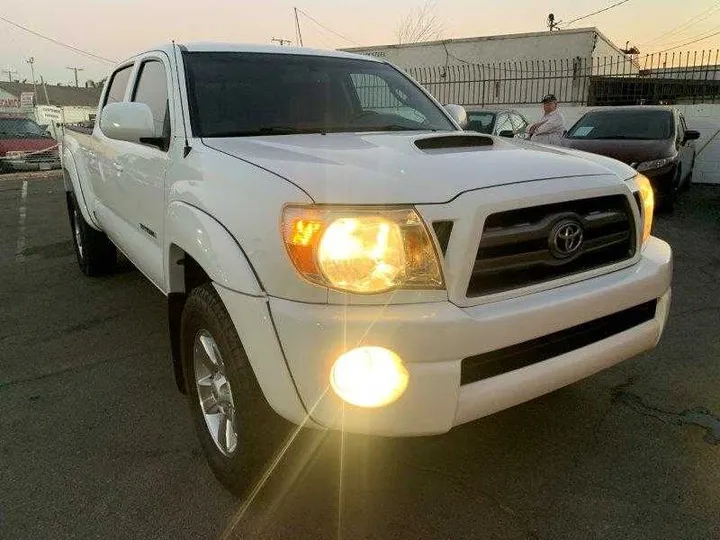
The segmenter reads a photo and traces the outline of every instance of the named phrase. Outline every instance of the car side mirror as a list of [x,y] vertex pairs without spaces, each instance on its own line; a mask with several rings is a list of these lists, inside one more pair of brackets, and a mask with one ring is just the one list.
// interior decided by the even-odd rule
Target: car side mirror
[[699,139],[700,135],[699,131],[693,130],[686,130],[684,134],[684,136],[686,141]]
[[499,132],[499,136],[502,137],[509,138],[513,138],[515,134],[514,133],[512,130],[504,130]]
[[120,102],[107,105],[103,108],[100,117],[100,130],[109,138],[131,142],[152,144],[156,146],[157,136],[152,112],[147,104],[134,102]]
[[462,129],[466,129],[468,125],[468,117],[465,108],[459,105],[453,104],[445,105],[445,109],[448,113],[453,119]]

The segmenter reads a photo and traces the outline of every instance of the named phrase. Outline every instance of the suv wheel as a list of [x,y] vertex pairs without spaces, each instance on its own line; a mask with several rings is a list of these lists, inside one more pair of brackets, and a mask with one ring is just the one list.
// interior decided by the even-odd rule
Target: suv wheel
[[258,477],[286,434],[288,425],[270,408],[256,380],[231,318],[211,284],[206,284],[193,290],[189,295],[182,312],[181,331],[181,356],[188,389],[188,401],[195,428],[208,463],[213,473],[224,486],[237,495],[243,495]]
[[105,234],[90,227],[83,217],[75,196],[72,192],[67,192],[67,206],[76,257],[79,266],[83,273],[89,276],[96,276],[111,273],[115,268],[117,257],[117,251],[115,247]]

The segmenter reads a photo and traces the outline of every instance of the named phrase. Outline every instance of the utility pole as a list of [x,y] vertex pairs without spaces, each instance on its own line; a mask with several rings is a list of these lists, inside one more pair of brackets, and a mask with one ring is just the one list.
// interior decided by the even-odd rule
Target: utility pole
[[50,105],[48,96],[47,89],[43,76],[41,75],[40,77],[41,83],[43,87],[45,98],[46,104],[49,105]]
[[36,82],[34,70],[34,65],[35,61],[34,57],[30,57],[26,62],[30,65],[32,77],[33,88],[35,96],[36,101],[37,99],[37,95]]
[[295,22],[296,26],[297,41],[301,47],[304,46],[301,31],[298,12],[298,8],[294,7]]
[[2,72],[7,74],[9,83],[10,82],[13,82],[13,77],[12,79],[13,74],[18,74],[18,71],[15,70],[8,67],[7,69],[3,70],[2,71]]
[[278,43],[281,47],[288,43],[288,45],[292,44],[292,40],[280,38],[273,38],[272,37],[271,42]]
[[83,68],[73,67],[68,67],[66,68],[74,72],[75,82],[75,87],[79,87],[78,76],[78,72],[80,71],[84,71],[84,69]]

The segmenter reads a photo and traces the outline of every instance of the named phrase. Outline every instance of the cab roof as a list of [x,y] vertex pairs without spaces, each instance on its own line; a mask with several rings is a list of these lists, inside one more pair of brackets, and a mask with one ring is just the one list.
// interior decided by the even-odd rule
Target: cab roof
[[[258,44],[227,43],[219,42],[193,42],[189,43],[176,43],[181,49],[191,52],[221,52],[254,53],[298,55],[332,57],[336,58],[359,59],[383,63],[383,60],[370,56],[334,50],[329,50],[300,47],[292,47]],[[149,49],[133,57],[153,51],[162,51],[170,55],[173,53],[172,43],[168,43],[160,46]]]

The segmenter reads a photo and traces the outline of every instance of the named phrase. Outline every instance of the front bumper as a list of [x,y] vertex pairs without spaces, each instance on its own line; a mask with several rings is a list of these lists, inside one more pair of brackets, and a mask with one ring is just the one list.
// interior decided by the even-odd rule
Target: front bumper
[[59,157],[57,158],[38,161],[32,161],[20,158],[18,159],[4,159],[0,160],[0,164],[6,169],[12,171],[33,171],[44,170],[61,169],[61,161]]
[[[670,247],[659,239],[651,238],[638,263],[630,267],[568,285],[516,298],[463,308],[449,302],[380,306],[303,304],[275,298],[269,300],[270,312],[296,388],[312,420],[320,426],[354,432],[401,436],[443,433],[458,425],[493,413],[534,398],[583,378],[654,347],[662,333],[669,311],[672,259]],[[658,300],[654,318],[607,338],[538,363],[473,383],[461,385],[461,359],[524,342],[612,314],[653,300]],[[344,404],[329,387],[330,368],[339,354],[361,345],[381,346],[395,351],[404,361],[410,375],[409,388],[397,402],[383,408],[365,409]],[[254,365],[263,360],[250,358]],[[275,398],[268,394],[271,405]]]

